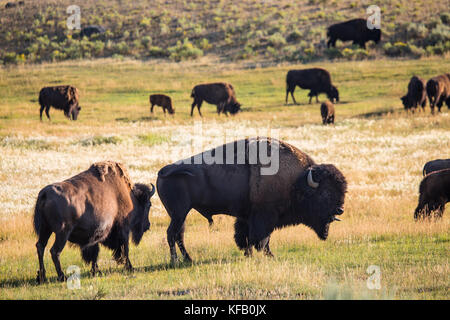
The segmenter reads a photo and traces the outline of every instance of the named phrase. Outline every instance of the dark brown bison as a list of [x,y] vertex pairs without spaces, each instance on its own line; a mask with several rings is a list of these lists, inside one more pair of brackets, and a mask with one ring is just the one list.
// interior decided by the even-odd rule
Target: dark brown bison
[[106,32],[106,30],[101,26],[95,25],[91,25],[83,28],[80,32],[80,38],[86,37],[90,37],[95,34],[102,34]]
[[401,98],[403,105],[405,110],[410,110],[414,111],[420,105],[424,111],[425,110],[426,102],[426,84],[424,80],[414,75],[410,80],[408,87],[408,91],[406,95]]
[[329,99],[333,102],[339,102],[339,93],[336,87],[332,85],[330,73],[324,69],[318,68],[311,68],[313,69],[292,70],[288,71],[286,78],[286,105],[288,101],[288,94],[290,93],[293,100],[296,105],[297,103],[294,97],[294,93],[296,86],[298,86],[303,89],[309,89],[310,91],[308,95],[310,97],[309,102],[310,104],[313,96],[317,97],[316,98],[316,102],[318,102],[318,95],[321,93],[326,93]]
[[177,260],[176,243],[186,261],[192,260],[184,247],[184,231],[185,219],[190,210],[194,209],[207,218],[217,214],[224,214],[236,217],[235,228],[235,242],[239,248],[245,250],[245,255],[251,255],[253,247],[271,256],[269,245],[270,235],[276,229],[291,225],[303,224],[313,229],[320,239],[326,240],[331,222],[339,220],[336,216],[342,214],[347,185],[344,176],[333,164],[316,164],[309,156],[293,146],[275,139],[258,137],[250,139],[239,140],[196,155],[181,161],[166,166],[159,171],[157,181],[157,190],[160,198],[171,219],[167,234],[172,262]]
[[335,114],[335,109],[333,103],[329,102],[331,101],[327,101],[321,104],[321,112],[322,120],[324,125],[329,124],[334,124]]
[[128,257],[128,244],[130,231],[134,242],[138,245],[144,233],[150,228],[148,216],[151,204],[150,200],[156,189],[142,184],[133,184],[130,179],[125,167],[119,163],[107,161],[93,164],[89,169],[67,180],[46,186],[39,192],[34,213],[34,228],[39,238],[36,244],[40,267],[38,273],[37,281],[42,284],[46,279],[43,257],[46,245],[51,234],[55,232],[55,241],[50,251],[58,276],[58,281],[64,281],[65,277],[60,264],[59,257],[67,241],[79,245],[84,261],[93,265],[91,271],[94,276],[98,270],[97,261],[100,243],[113,250],[113,256],[118,263],[124,263],[127,270],[132,270],[132,266]]
[[444,169],[450,169],[450,159],[435,159],[437,160],[433,160],[426,163],[423,168],[423,176],[424,176],[432,172]]
[[151,113],[153,113],[154,105],[161,106],[163,109],[165,115],[167,109],[170,115],[175,113],[175,109],[173,108],[171,99],[169,96],[161,94],[152,94],[154,95],[150,95],[149,99],[151,106],[151,110],[150,108]]
[[213,104],[217,106],[217,113],[219,114],[222,112],[226,114],[230,113],[233,115],[240,111],[241,104],[236,100],[236,95],[234,89],[232,85],[227,83],[210,83],[206,84],[201,84],[194,87],[192,91],[191,96],[194,100],[191,107],[191,116],[193,116],[193,111],[196,105],[200,116],[202,116],[200,109],[203,101],[205,101],[210,104]]
[[432,78],[428,81],[426,85],[426,89],[430,104],[431,112],[434,115],[434,107],[437,106],[439,113],[441,110],[441,108],[444,102],[445,102],[450,110],[450,74],[444,74]]
[[450,169],[442,169],[444,170],[435,171],[430,173],[425,176],[420,184],[419,192],[420,194],[418,204],[413,217],[417,220],[423,218],[429,218],[434,211],[436,217],[441,218],[445,209],[445,204],[450,201]]
[[353,44],[357,44],[362,48],[366,48],[366,42],[373,40],[375,43],[379,43],[381,36],[381,30],[375,28],[370,30],[367,26],[367,21],[364,19],[354,19],[345,22],[334,24],[328,27],[327,34],[328,39],[327,46],[335,47],[337,40],[346,41],[353,41]]
[[44,108],[48,119],[51,120],[49,113],[50,107],[52,106],[57,109],[63,110],[66,117],[73,120],[77,120],[78,115],[81,109],[79,105],[79,94],[78,89],[72,86],[67,85],[63,85],[63,86],[45,87],[41,89],[39,94],[40,114],[40,119],[42,122],[42,115]]
[[19,6],[23,6],[25,4],[24,1],[18,1],[17,3],[13,2],[7,2],[5,5],[5,9],[13,8]]

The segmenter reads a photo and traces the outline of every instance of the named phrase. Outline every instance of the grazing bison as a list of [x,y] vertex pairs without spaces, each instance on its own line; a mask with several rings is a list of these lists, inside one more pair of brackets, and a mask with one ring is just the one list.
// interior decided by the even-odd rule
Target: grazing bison
[[432,172],[444,169],[450,169],[450,159],[435,159],[437,160],[433,160],[426,163],[423,168],[423,176],[424,176]]
[[406,95],[401,98],[405,110],[407,111],[411,109],[413,112],[420,105],[424,111],[425,110],[426,102],[426,85],[424,80],[414,75],[410,80],[408,87],[408,91]]
[[94,34],[102,34],[106,32],[106,30],[101,26],[93,25],[89,25],[91,26],[84,27],[80,32],[80,38],[81,38],[85,37],[83,36],[90,37]]
[[7,2],[5,5],[5,9],[13,8],[19,6],[23,6],[25,4],[24,1],[18,1],[17,3],[11,2]]
[[40,119],[42,122],[42,113],[44,109],[48,119],[50,120],[49,110],[52,105],[54,108],[63,110],[66,117],[73,120],[77,120],[78,115],[81,108],[79,105],[79,94],[78,89],[72,86],[65,85],[63,86],[45,87],[41,89],[39,94],[40,114]]
[[346,41],[353,41],[353,44],[356,44],[365,49],[366,47],[366,42],[373,40],[376,44],[380,41],[381,37],[381,29],[369,29],[367,26],[367,21],[364,19],[354,19],[345,22],[339,23],[329,26],[327,32],[327,36],[329,39],[327,43],[328,48],[329,46],[335,47],[337,40]]
[[193,111],[196,105],[200,116],[202,116],[200,109],[203,101],[205,101],[210,104],[213,104],[217,106],[217,112],[220,116],[221,111],[227,115],[228,111],[233,115],[240,111],[241,104],[237,102],[235,93],[234,89],[232,85],[227,83],[210,83],[206,84],[201,84],[194,87],[192,91],[191,96],[194,100],[191,107],[191,116],[193,116]]
[[161,94],[152,94],[154,95],[150,95],[149,99],[151,106],[151,110],[150,108],[151,113],[153,113],[154,105],[161,106],[163,109],[165,115],[167,109],[170,115],[175,113],[175,109],[173,108],[171,99],[169,96]]
[[450,110],[450,74],[444,74],[432,78],[428,81],[426,85],[426,89],[430,104],[431,112],[434,115],[434,107],[437,106],[439,112],[441,111],[441,107],[445,101]]
[[327,101],[321,104],[321,112],[322,120],[324,125],[329,124],[334,124],[335,114],[335,109],[333,103],[329,102],[331,101]]
[[[234,238],[238,247],[245,251],[246,256],[251,255],[253,246],[271,257],[269,245],[270,235],[276,229],[291,225],[303,224],[313,229],[321,240],[326,240],[331,222],[340,220],[335,216],[342,214],[347,185],[344,176],[333,164],[316,164],[309,156],[293,146],[275,139],[258,137],[236,141],[199,154],[176,163],[165,166],[158,172],[157,189],[160,198],[171,219],[167,234],[172,262],[177,260],[176,243],[186,261],[192,260],[184,247],[184,231],[185,219],[190,210],[194,209],[210,220],[212,215],[225,214],[236,217]],[[270,155],[269,160],[263,155]]]
[[60,264],[59,257],[67,241],[79,245],[84,261],[93,265],[91,271],[94,276],[98,271],[97,260],[100,243],[113,250],[113,256],[118,263],[124,263],[127,270],[132,270],[132,266],[128,257],[128,244],[130,231],[134,242],[138,245],[143,235],[150,227],[148,216],[151,204],[150,199],[155,191],[155,187],[150,188],[142,184],[133,184],[124,166],[119,163],[107,161],[93,164],[89,169],[65,181],[48,185],[39,192],[34,213],[34,228],[39,238],[36,244],[40,267],[37,280],[40,284],[46,280],[43,258],[45,247],[51,234],[55,232],[55,242],[50,251],[58,276],[58,281],[64,281],[65,277]]
[[413,217],[417,220],[423,218],[429,218],[432,212],[435,212],[435,216],[439,218],[442,217],[445,208],[445,204],[450,201],[450,169],[442,169],[444,170],[435,171],[430,173],[425,176],[420,184],[419,192],[420,192],[418,204]]
[[303,89],[309,89],[311,92],[307,95],[310,97],[309,102],[310,104],[313,96],[317,97],[316,98],[316,102],[318,102],[318,95],[321,93],[326,93],[329,99],[333,102],[339,102],[339,93],[336,87],[332,85],[330,73],[324,69],[318,68],[311,68],[313,69],[292,70],[288,71],[286,78],[286,105],[288,101],[288,94],[290,93],[293,100],[295,104],[297,104],[294,97],[294,93],[296,86],[298,86]]

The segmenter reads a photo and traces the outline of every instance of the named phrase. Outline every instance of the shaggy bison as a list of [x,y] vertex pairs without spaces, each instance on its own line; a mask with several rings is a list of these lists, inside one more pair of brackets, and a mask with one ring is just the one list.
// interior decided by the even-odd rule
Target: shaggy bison
[[321,111],[322,121],[324,125],[329,124],[334,124],[335,114],[335,109],[333,103],[329,102],[331,101],[327,101],[321,104]]
[[170,115],[175,113],[175,109],[173,108],[171,99],[169,96],[161,94],[152,94],[154,95],[150,95],[149,99],[151,106],[151,110],[150,108],[151,113],[153,113],[154,105],[161,106],[163,109],[165,115],[167,109]]
[[424,111],[425,110],[426,102],[426,85],[424,80],[414,75],[410,80],[408,87],[408,91],[406,95],[401,98],[404,108],[407,111],[411,109],[413,112],[420,105]]
[[310,104],[313,96],[317,97],[316,98],[316,102],[318,102],[318,95],[321,93],[326,93],[329,99],[333,102],[339,102],[339,93],[336,87],[332,85],[330,73],[324,69],[318,68],[311,68],[313,69],[292,70],[288,71],[286,78],[286,105],[288,101],[288,94],[290,93],[293,100],[295,104],[297,104],[294,97],[294,93],[296,86],[298,86],[303,89],[309,89],[310,91],[308,95],[310,97],[309,102]]
[[431,112],[434,115],[434,107],[437,106],[439,113],[441,110],[441,108],[444,102],[446,103],[448,108],[450,109],[450,74],[444,74],[432,78],[428,81],[426,85],[426,89],[430,104]]
[[234,115],[235,114],[240,111],[241,104],[237,102],[235,93],[234,89],[232,85],[227,83],[209,83],[207,84],[201,84],[194,87],[192,91],[191,96],[194,100],[191,107],[191,116],[193,116],[193,111],[196,105],[200,116],[202,116],[200,109],[203,101],[205,101],[210,104],[213,104],[217,106],[217,113],[219,114],[222,112],[227,115],[228,112]]
[[78,115],[81,108],[79,105],[79,94],[78,89],[72,86],[67,85],[63,85],[64,86],[45,87],[41,89],[39,94],[40,114],[40,119],[42,122],[42,113],[44,109],[48,119],[50,120],[49,110],[51,106],[57,109],[63,110],[66,117],[73,120],[77,120]]
[[97,261],[100,243],[113,250],[113,256],[118,263],[124,263],[127,270],[132,270],[132,266],[128,257],[128,244],[130,231],[134,242],[138,245],[144,233],[151,226],[148,217],[151,204],[150,199],[155,191],[155,187],[150,188],[142,184],[133,184],[124,166],[119,163],[107,161],[93,164],[89,169],[67,180],[46,186],[39,192],[34,213],[34,228],[39,238],[36,245],[39,261],[39,268],[37,280],[40,284],[46,280],[43,258],[46,245],[51,234],[55,232],[55,242],[50,251],[58,276],[58,281],[64,281],[65,277],[61,267],[59,257],[67,241],[79,245],[81,249],[82,256],[86,263],[92,263],[91,271],[94,276],[98,270]]
[[425,176],[420,184],[419,192],[420,192],[418,204],[413,217],[417,220],[423,218],[429,218],[432,212],[435,212],[435,216],[441,218],[445,208],[445,204],[450,201],[450,169],[442,169],[444,170],[435,171],[430,173]]
[[[224,214],[236,217],[234,238],[237,245],[248,256],[252,254],[252,246],[271,256],[269,245],[270,235],[276,229],[291,225],[303,224],[312,228],[321,240],[327,239],[330,223],[340,220],[335,216],[342,214],[347,185],[344,176],[333,164],[316,164],[309,156],[293,146],[275,139],[259,137],[235,141],[164,167],[158,172],[157,189],[160,198],[171,219],[167,234],[172,262],[177,260],[176,243],[186,261],[192,260],[184,247],[184,232],[185,218],[191,209],[195,209],[209,220],[212,215]],[[269,160],[263,155],[270,155]]]
[[432,172],[444,169],[450,169],[450,159],[435,159],[437,160],[433,160],[426,163],[423,168],[423,176],[424,176]]
[[84,27],[80,32],[80,38],[86,37],[90,37],[95,34],[102,34],[106,32],[106,30],[101,26],[93,25],[89,25],[91,26]]
[[345,22],[334,24],[328,27],[327,34],[328,39],[327,46],[335,47],[337,40],[346,41],[353,41],[353,44],[357,44],[362,48],[366,48],[366,42],[373,40],[376,44],[380,41],[381,37],[381,29],[369,29],[367,26],[367,21],[364,19],[354,19]]

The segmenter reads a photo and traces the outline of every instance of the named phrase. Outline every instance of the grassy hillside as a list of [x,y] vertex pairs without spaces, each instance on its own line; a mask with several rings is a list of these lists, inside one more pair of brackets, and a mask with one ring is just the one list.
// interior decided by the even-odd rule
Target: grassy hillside
[[[191,299],[336,299],[343,298],[448,299],[450,279],[449,249],[450,235],[450,212],[448,207],[442,220],[417,223],[413,220],[424,163],[430,159],[447,157],[450,149],[450,113],[445,106],[442,114],[431,116],[428,107],[425,113],[407,114],[402,110],[399,97],[404,94],[411,75],[416,74],[426,79],[450,68],[450,61],[443,59],[353,61],[346,62],[311,64],[329,69],[340,92],[341,102],[336,105],[336,126],[321,126],[319,104],[307,104],[307,90],[296,90],[296,97],[300,105],[285,105],[285,75],[288,69],[306,67],[299,65],[247,69],[244,63],[222,63],[209,57],[204,57],[196,61],[176,63],[157,61],[148,62],[105,60],[55,63],[0,69],[0,250],[0,299]],[[319,163],[334,163],[346,176],[349,186],[342,222],[332,224],[328,241],[320,241],[312,231],[301,225],[274,232],[271,242],[274,259],[265,258],[257,252],[252,259],[246,259],[233,242],[233,218],[217,215],[213,228],[209,228],[207,221],[194,211],[187,217],[186,246],[195,262],[171,267],[166,235],[169,219],[157,195],[153,198],[150,219],[152,226],[139,247],[132,247],[130,258],[137,271],[130,275],[113,262],[109,251],[102,247],[99,262],[103,277],[91,278],[77,248],[67,245],[61,256],[64,271],[72,264],[81,267],[81,290],[69,290],[66,284],[58,283],[49,253],[54,237],[50,239],[45,258],[50,283],[37,287],[35,280],[38,264],[31,218],[37,194],[47,184],[62,180],[88,168],[92,162],[108,159],[125,162],[135,182],[155,183],[157,172],[163,165],[224,142],[253,135],[271,135],[287,141],[309,154]],[[232,82],[244,110],[235,117],[216,116],[214,106],[203,104],[203,120],[197,114],[190,119],[190,90],[195,83],[219,80]],[[80,88],[82,110],[77,122],[67,121],[61,112],[51,109],[52,121],[39,122],[37,96],[42,85],[68,83]],[[165,117],[159,107],[152,116],[149,112],[148,93],[164,92],[173,98],[176,115]],[[366,285],[369,265],[379,266],[381,271],[381,290],[369,290]]]
[[395,0],[377,2],[381,10],[382,43],[375,47],[373,43],[365,50],[354,47],[349,43],[338,43],[338,49],[326,49],[326,29],[330,24],[358,17],[366,17],[366,8],[374,2],[367,0],[362,1],[310,0],[293,1],[257,0],[205,0],[183,1],[161,0],[143,1],[124,1],[120,0],[85,2],[81,4],[81,26],[101,25],[107,30],[105,34],[83,39],[79,39],[79,31],[66,29],[66,21],[69,16],[65,9],[74,2],[69,0],[55,1],[43,0],[25,1],[25,6],[4,9],[5,0],[0,2],[0,61],[9,64],[101,57],[133,57],[139,59],[163,58],[177,61],[197,58],[204,55],[215,55],[224,60],[259,60],[268,62],[289,61],[304,62],[327,59],[344,59],[353,60],[377,58],[384,55],[416,57],[434,55],[441,55],[450,50],[450,14],[448,0],[420,1]]

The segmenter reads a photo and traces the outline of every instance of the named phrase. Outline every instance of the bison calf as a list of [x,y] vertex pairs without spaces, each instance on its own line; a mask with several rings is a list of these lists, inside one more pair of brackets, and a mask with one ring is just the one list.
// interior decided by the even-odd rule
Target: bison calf
[[42,88],[39,94],[40,114],[40,119],[42,122],[42,113],[44,109],[48,119],[50,120],[49,110],[51,106],[57,109],[63,110],[66,117],[73,120],[77,120],[78,115],[81,109],[79,105],[79,94],[78,89],[72,86],[66,85],[61,86],[47,87]]
[[217,106],[217,112],[220,116],[221,111],[227,115],[228,111],[233,115],[240,111],[241,104],[236,100],[236,95],[234,89],[232,85],[227,83],[210,83],[206,84],[201,84],[194,87],[192,91],[191,96],[194,100],[191,107],[191,118],[193,115],[193,111],[196,105],[200,116],[202,116],[200,109],[203,101],[205,101],[210,104],[213,104]]
[[426,102],[426,85],[424,80],[414,75],[410,80],[408,87],[408,91],[406,95],[400,98],[406,111],[410,110],[414,111],[420,105],[424,111],[425,110]]
[[322,121],[324,125],[329,124],[334,124],[335,114],[335,110],[334,105],[329,101],[327,101],[321,104],[321,111]]
[[431,112],[434,115],[434,107],[437,106],[439,113],[441,110],[441,108],[444,102],[446,103],[448,108],[450,109],[450,74],[444,74],[432,78],[428,81],[426,85],[426,89],[430,104]]
[[425,176],[420,184],[419,192],[420,192],[418,204],[414,214],[414,219],[426,218],[430,217],[431,213],[434,212],[436,217],[442,217],[445,208],[445,204],[450,201],[450,169],[442,169],[444,170],[435,171]]
[[154,95],[150,95],[149,99],[151,106],[150,112],[153,113],[154,105],[161,106],[163,109],[165,115],[167,109],[170,115],[175,113],[175,109],[173,108],[171,99],[169,96],[161,94],[152,94]]
[[116,261],[125,264],[126,269],[131,271],[132,267],[128,255],[128,244],[130,231],[134,243],[138,244],[144,234],[150,227],[148,216],[151,204],[150,199],[155,191],[155,187],[150,188],[142,184],[133,184],[124,166],[119,163],[107,161],[93,164],[89,169],[65,181],[48,185],[40,191],[36,202],[34,214],[34,229],[39,238],[36,244],[39,262],[39,269],[37,278],[38,284],[46,281],[44,262],[43,258],[46,245],[51,234],[55,232],[55,241],[50,251],[58,276],[58,281],[64,281],[65,277],[61,267],[59,257],[67,241],[80,246],[83,259],[86,263],[92,263],[91,271],[94,276],[98,271],[97,260],[100,243],[113,250],[113,255]]

